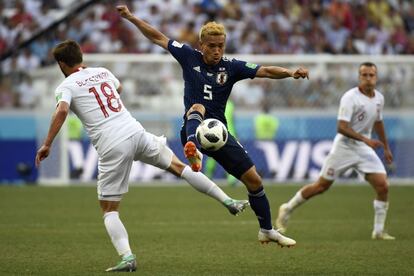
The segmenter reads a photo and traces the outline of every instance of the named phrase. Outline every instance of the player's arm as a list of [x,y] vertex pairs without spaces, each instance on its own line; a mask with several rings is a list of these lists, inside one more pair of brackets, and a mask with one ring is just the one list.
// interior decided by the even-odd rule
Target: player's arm
[[143,35],[149,39],[149,40],[167,50],[168,50],[168,44],[169,38],[146,22],[145,21],[138,18],[131,13],[126,5],[121,5],[116,7],[120,15],[132,23],[141,31]]
[[273,66],[262,66],[257,70],[256,75],[256,77],[261,78],[281,79],[285,78],[292,77],[296,79],[302,78],[306,78],[309,79],[309,74],[308,69],[304,68],[301,67],[294,71],[291,70],[283,67]]
[[389,147],[388,141],[386,135],[384,124],[382,120],[380,121],[376,121],[374,124],[374,131],[375,131],[377,135],[379,140],[383,143],[384,147],[384,156],[385,160],[388,164],[392,163],[393,159],[393,157],[391,151]]
[[343,135],[352,139],[364,142],[366,144],[372,148],[376,148],[378,147],[385,146],[379,141],[374,139],[370,139],[353,130],[349,125],[349,122],[344,120],[338,120],[337,128],[337,132]]
[[51,123],[49,129],[48,134],[43,144],[39,150],[38,150],[35,161],[36,166],[39,166],[41,161],[45,159],[49,154],[51,145],[52,145],[54,139],[59,132],[69,112],[69,106],[68,102],[60,101],[52,117]]

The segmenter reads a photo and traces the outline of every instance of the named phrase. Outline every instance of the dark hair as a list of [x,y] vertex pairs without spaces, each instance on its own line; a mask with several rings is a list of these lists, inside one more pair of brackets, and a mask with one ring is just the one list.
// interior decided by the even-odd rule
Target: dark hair
[[377,70],[377,67],[374,63],[370,62],[364,62],[360,64],[359,68],[361,68],[363,66],[371,67],[375,67]]
[[78,64],[82,63],[83,59],[82,54],[82,52],[78,43],[72,40],[67,40],[63,42],[62,42],[55,46],[53,50],[53,55],[56,61],[65,63],[67,66],[72,67]]

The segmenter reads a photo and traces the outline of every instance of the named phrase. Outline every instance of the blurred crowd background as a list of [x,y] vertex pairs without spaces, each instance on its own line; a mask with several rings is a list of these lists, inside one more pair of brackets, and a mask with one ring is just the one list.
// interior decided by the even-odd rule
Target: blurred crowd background
[[[246,54],[307,55],[311,54],[376,55],[414,55],[414,0],[269,0],[263,1],[245,0],[131,0],[121,2],[128,5],[134,14],[144,19],[170,37],[198,48],[198,29],[207,21],[214,20],[224,24],[227,31],[226,54]],[[133,25],[120,18],[115,8],[117,1],[97,1],[83,10],[74,14],[54,28],[47,28],[68,14],[75,6],[88,1],[76,0],[2,0],[0,4],[0,53],[1,57],[0,108],[35,108],[41,98],[33,83],[32,72],[55,63],[50,50],[60,41],[71,39],[78,41],[85,53],[165,53],[163,49],[151,43],[137,31]],[[336,81],[331,78],[320,78],[300,89],[302,94],[308,95],[305,100],[287,99],[282,86],[280,95],[269,100],[276,106],[318,107],[336,104],[339,97],[328,98],[323,95],[333,89],[329,84]],[[391,83],[394,76],[399,80],[408,74],[404,70],[389,75],[383,82],[385,89],[391,90],[387,106],[398,107],[404,105],[404,99],[399,88],[387,84]],[[250,90],[259,94],[266,90],[274,89],[269,82],[257,81],[249,84]],[[16,52],[16,46],[46,29],[48,30],[25,47]],[[235,102],[247,108],[257,102],[249,103],[249,98],[240,97]],[[152,87],[141,93],[154,94],[163,93]]]

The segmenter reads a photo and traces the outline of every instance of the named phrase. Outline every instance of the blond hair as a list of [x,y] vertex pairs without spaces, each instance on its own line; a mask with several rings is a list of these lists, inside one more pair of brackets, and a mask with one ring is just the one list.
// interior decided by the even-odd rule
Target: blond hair
[[214,21],[206,23],[202,26],[199,33],[199,37],[200,41],[203,41],[206,36],[213,35],[222,35],[226,36],[226,32],[224,26],[221,24],[217,23]]

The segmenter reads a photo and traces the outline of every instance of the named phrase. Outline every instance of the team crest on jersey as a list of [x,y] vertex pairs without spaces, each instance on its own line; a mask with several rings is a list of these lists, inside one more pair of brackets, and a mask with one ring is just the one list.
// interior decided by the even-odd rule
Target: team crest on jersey
[[218,74],[217,72],[216,82],[221,85],[224,85],[226,82],[228,78],[228,76],[227,72],[219,72]]

